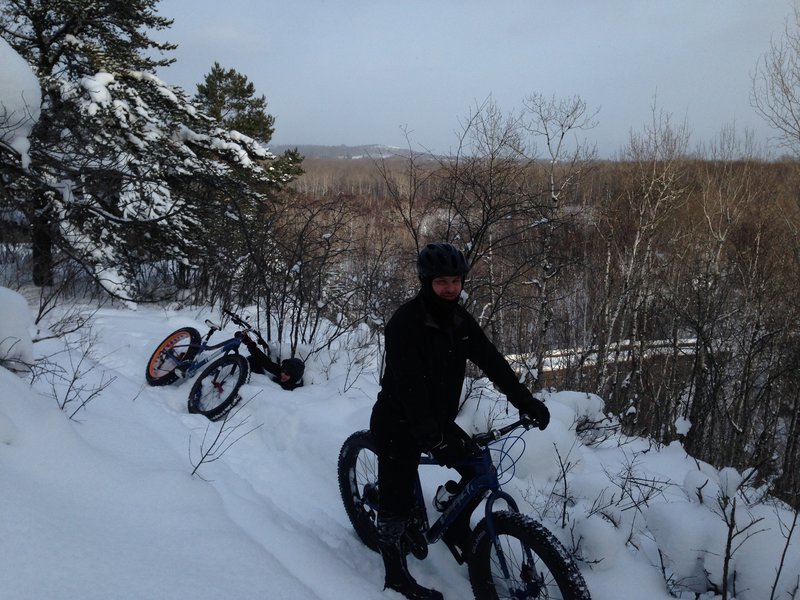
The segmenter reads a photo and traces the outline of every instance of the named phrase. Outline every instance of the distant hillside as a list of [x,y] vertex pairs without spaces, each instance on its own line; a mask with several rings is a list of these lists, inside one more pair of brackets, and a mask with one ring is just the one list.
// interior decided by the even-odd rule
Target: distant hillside
[[269,145],[270,151],[278,155],[285,151],[296,148],[304,157],[312,159],[347,159],[345,160],[388,158],[398,156],[408,156],[408,149],[377,144],[351,146],[341,145],[334,146],[318,145]]

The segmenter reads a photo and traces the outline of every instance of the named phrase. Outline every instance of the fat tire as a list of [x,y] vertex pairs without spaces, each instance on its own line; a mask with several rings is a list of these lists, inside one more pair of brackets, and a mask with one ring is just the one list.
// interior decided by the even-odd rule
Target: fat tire
[[[145,376],[149,386],[162,386],[171,384],[178,379],[179,375],[176,371],[177,364],[166,356],[166,352],[171,350],[176,352],[176,356],[179,361],[191,361],[197,356],[201,341],[201,334],[195,328],[187,327],[174,331],[161,342],[148,361]],[[167,368],[162,368],[167,360]]]
[[216,421],[221,419],[240,401],[239,388],[249,380],[249,365],[246,358],[238,354],[227,354],[212,362],[196,379],[189,394],[188,409],[189,413],[202,414],[212,421]]
[[[577,566],[567,551],[554,535],[539,523],[522,514],[508,511],[499,511],[492,514],[496,536],[511,565],[511,581],[506,581],[500,570],[492,537],[489,532],[485,518],[476,526],[470,545],[469,577],[476,600],[495,600],[533,598],[540,599],[591,600],[587,586]],[[520,559],[522,555],[520,549],[523,545],[529,549],[537,573],[541,576],[539,590],[535,583],[523,583],[522,572],[529,572]]]
[[[379,499],[378,494],[378,464],[376,446],[369,430],[363,430],[352,434],[343,444],[338,459],[338,478],[340,492],[346,513],[360,540],[371,550],[378,552],[378,539],[377,524]],[[420,561],[428,555],[428,545],[423,533],[427,526],[427,518],[423,507],[417,506],[413,511],[402,541],[404,552],[413,554]],[[371,490],[371,498],[367,499],[367,489]]]
[[365,501],[365,487],[369,485],[377,490],[377,454],[375,445],[369,430],[363,430],[351,434],[342,445],[338,459],[338,479],[340,492],[346,513],[359,539],[371,550],[378,552],[377,514],[377,506],[372,506],[372,503]]

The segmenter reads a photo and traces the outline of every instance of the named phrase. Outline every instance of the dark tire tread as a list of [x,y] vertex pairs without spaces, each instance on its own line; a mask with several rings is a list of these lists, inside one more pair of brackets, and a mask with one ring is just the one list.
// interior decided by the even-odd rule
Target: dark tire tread
[[[499,511],[492,514],[496,535],[516,538],[528,546],[534,555],[540,559],[537,563],[543,563],[555,582],[563,600],[591,600],[588,588],[580,571],[568,552],[555,536],[541,524],[525,515],[509,511]],[[484,518],[475,529],[471,543],[471,559],[469,563],[469,575],[476,600],[502,600],[498,595],[491,577],[491,561],[492,541]],[[551,598],[549,594],[541,598]],[[537,564],[537,568],[541,568],[541,564]]]
[[[207,366],[194,382],[189,395],[188,404],[188,412],[198,414],[202,414],[212,421],[221,420],[240,400],[239,390],[241,386],[248,382],[250,373],[249,364],[246,358],[238,354],[227,354],[217,359]],[[201,403],[204,398],[203,390],[214,383],[224,386],[224,390],[215,405],[209,408],[202,408]],[[224,371],[222,380],[217,380],[217,375],[224,369],[230,369],[229,373]]]
[[[366,511],[361,503],[361,494],[364,490],[359,490],[356,478],[356,469],[359,456],[362,452],[370,452],[375,455],[375,465],[377,469],[377,456],[374,443],[371,434],[367,429],[352,434],[346,439],[341,448],[338,459],[338,479],[340,492],[346,513],[356,533],[363,543],[373,551],[378,552],[378,539],[375,519],[378,517],[374,511]],[[377,470],[375,471],[375,479],[373,483],[377,483]]]
[[[157,347],[148,361],[145,376],[147,383],[152,386],[163,386],[171,384],[180,377],[174,368],[178,365],[172,365],[171,369],[164,371],[158,368],[162,359],[162,355],[166,350],[174,347],[178,343],[188,337],[188,343],[180,343],[184,347],[183,354],[178,357],[183,361],[191,361],[197,356],[201,341],[201,333],[193,327],[186,327],[177,330],[168,335]],[[158,371],[164,373],[159,375]]]

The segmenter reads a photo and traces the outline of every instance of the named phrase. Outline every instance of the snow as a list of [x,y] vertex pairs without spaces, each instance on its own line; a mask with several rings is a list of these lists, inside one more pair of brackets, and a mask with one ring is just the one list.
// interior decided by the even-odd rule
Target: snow
[[86,91],[89,95],[90,101],[86,109],[90,116],[96,115],[101,106],[106,106],[111,103],[112,97],[107,86],[115,81],[113,75],[101,72],[92,77],[83,77],[79,83]]
[[25,370],[25,365],[33,364],[33,350],[32,335],[33,320],[24,297],[8,288],[0,287],[0,360],[4,361],[6,367],[15,370]]
[[[23,336],[22,346],[32,348],[33,372],[15,373],[0,367],[0,532],[0,573],[4,599],[171,599],[268,598],[272,600],[320,600],[400,598],[382,587],[382,561],[356,538],[342,507],[336,476],[337,455],[343,441],[352,432],[367,427],[377,388],[377,361],[368,362],[356,380],[344,346],[308,359],[305,387],[289,392],[258,374],[243,388],[243,405],[227,426],[238,425],[236,441],[192,474],[206,436],[221,427],[185,410],[190,382],[151,388],[144,381],[144,365],[157,344],[173,330],[190,325],[205,333],[204,318],[219,321],[219,312],[199,308],[178,310],[139,306],[135,310],[82,307],[89,321],[67,339],[48,337],[54,322],[77,307],[65,307],[48,314],[48,322],[32,328],[32,311],[18,293],[0,288],[0,338]],[[677,597],[713,599],[708,580],[721,589],[728,516],[735,500],[739,527],[753,526],[739,535],[729,569],[738,600],[769,598],[793,514],[778,502],[753,500],[756,491],[741,485],[746,477],[732,469],[717,470],[687,455],[678,441],[662,448],[647,440],[594,431],[576,435],[575,421],[603,418],[602,400],[590,394],[562,391],[545,397],[554,419],[546,431],[531,430],[505,446],[519,460],[504,485],[526,513],[541,521],[584,560],[580,565],[595,600],[670,598],[668,587]],[[425,562],[410,558],[411,570],[423,584],[440,589],[450,600],[472,597],[466,568],[455,563],[442,543],[436,543]],[[483,379],[458,421],[469,431],[483,430],[488,422],[506,419],[506,403]],[[800,545],[795,534],[786,557],[776,597],[790,598],[800,567]],[[421,477],[428,497],[453,473],[443,468],[425,467]],[[18,356],[30,364],[31,353]]]
[[691,428],[691,422],[687,418],[683,417],[678,417],[674,423],[676,431],[679,435],[687,435]]
[[27,169],[30,163],[28,137],[39,116],[41,99],[41,95],[39,83],[27,62],[14,51],[5,39],[0,38],[0,64],[4,65],[0,71],[0,143],[5,143],[19,153],[23,168]]

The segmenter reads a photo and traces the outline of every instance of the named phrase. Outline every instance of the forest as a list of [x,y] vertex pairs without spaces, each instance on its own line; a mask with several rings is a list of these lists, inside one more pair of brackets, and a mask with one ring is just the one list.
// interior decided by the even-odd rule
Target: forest
[[[0,34],[31,66],[41,84],[41,112],[31,132],[30,166],[9,146],[0,144],[0,286],[34,291],[39,320],[64,301],[119,304],[160,303],[178,306],[259,307],[259,320],[293,349],[313,343],[312,354],[357,328],[376,341],[395,307],[418,288],[413,260],[427,241],[450,241],[464,251],[471,265],[465,304],[531,386],[599,394],[627,432],[667,443],[680,437],[689,453],[718,467],[755,468],[761,481],[796,508],[800,505],[800,307],[800,219],[797,120],[800,75],[795,72],[800,26],[769,47],[753,79],[755,108],[780,132],[781,148],[756,148],[746,133],[725,127],[715,140],[696,145],[687,127],[653,105],[651,124],[632,135],[613,160],[598,160],[588,137],[597,116],[580,97],[550,98],[533,92],[511,113],[486,100],[465,117],[453,156],[433,156],[410,147],[397,155],[351,160],[305,159],[293,150],[277,156],[267,151],[275,122],[246,76],[215,63],[193,96],[160,80],[152,72],[170,60],[151,57],[170,50],[140,32],[170,27],[168,21],[154,15],[152,0],[103,3],[103,11],[84,2],[53,2],[49,12],[16,0],[2,3]],[[0,133],[14,128],[12,115],[0,111]]]
[[[358,307],[359,318],[383,324],[397,302],[396,290],[414,293],[413,258],[417,244],[433,239],[450,239],[464,247],[473,265],[467,285],[468,306],[533,385],[598,393],[631,434],[647,435],[665,443],[680,438],[693,454],[714,464],[756,468],[785,498],[796,501],[798,388],[797,349],[798,240],[797,165],[792,161],[767,161],[745,157],[730,137],[701,157],[679,146],[681,133],[666,126],[633,140],[629,155],[617,161],[551,162],[504,156],[502,147],[493,155],[416,162],[413,156],[363,161],[305,160],[306,173],[290,186],[305,201],[331,199],[330,216],[342,210],[342,219],[328,228],[344,237],[343,255],[360,254],[355,264],[380,265],[387,300],[369,296],[382,288],[372,281],[376,267],[362,266],[365,295],[349,294],[341,309]],[[686,433],[678,425],[687,420],[692,426]]]

